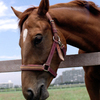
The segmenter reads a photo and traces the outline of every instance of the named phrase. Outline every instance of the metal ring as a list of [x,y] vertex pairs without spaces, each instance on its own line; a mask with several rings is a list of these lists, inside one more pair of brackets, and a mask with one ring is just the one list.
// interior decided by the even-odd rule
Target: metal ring
[[59,44],[60,41],[61,43],[60,38],[57,34],[57,36],[58,40],[55,39],[55,36],[53,36],[53,40]]
[[48,65],[44,64],[43,63],[45,73],[46,72],[50,72],[48,71],[49,65],[47,69],[45,69],[45,65],[46,66]]

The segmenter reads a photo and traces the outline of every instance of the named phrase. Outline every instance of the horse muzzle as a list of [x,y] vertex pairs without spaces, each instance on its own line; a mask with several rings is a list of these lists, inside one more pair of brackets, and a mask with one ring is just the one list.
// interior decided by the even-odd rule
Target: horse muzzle
[[[34,89],[34,90],[30,88],[27,89],[26,92],[23,92],[24,96],[26,99],[27,100],[45,100],[49,97],[49,93],[48,93],[47,89],[44,84],[42,84],[37,88],[39,89]],[[36,90],[38,91],[35,91]]]

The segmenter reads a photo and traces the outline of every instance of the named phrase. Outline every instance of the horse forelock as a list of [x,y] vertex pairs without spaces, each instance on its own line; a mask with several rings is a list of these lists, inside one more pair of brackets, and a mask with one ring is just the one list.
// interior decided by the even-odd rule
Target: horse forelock
[[36,10],[36,7],[32,7],[27,9],[22,13],[21,18],[19,22],[20,33],[22,31],[22,27],[24,22],[32,12],[35,8]]

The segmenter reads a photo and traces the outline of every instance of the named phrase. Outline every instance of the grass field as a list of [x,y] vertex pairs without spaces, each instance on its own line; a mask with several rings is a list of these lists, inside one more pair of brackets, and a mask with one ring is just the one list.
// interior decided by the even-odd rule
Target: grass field
[[[49,93],[50,95],[48,99],[46,100],[89,100],[89,96],[88,95],[85,87],[75,87],[73,88],[58,89],[49,89]],[[23,96],[21,91],[17,91],[13,92],[0,92],[0,100],[25,100]]]

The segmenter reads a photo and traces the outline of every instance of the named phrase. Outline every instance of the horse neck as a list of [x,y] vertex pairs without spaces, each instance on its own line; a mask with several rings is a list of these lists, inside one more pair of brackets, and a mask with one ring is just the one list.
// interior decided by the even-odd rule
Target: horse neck
[[78,47],[78,48],[88,52],[97,51],[99,51],[100,50],[100,46],[98,46],[98,43],[100,43],[100,16],[97,17],[89,12],[86,8],[77,8],[73,7],[75,8],[67,7],[68,8],[63,7],[61,8],[52,8],[50,9],[50,13],[52,17],[53,18],[54,18],[56,25],[58,29],[64,36],[68,44],[72,45],[73,46]]

